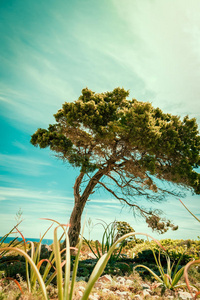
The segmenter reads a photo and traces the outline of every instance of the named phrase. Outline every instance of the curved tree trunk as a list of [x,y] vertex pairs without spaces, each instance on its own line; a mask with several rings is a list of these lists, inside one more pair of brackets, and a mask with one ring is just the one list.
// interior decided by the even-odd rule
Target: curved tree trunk
[[85,201],[81,201],[80,191],[80,187],[84,174],[82,171],[76,179],[74,187],[74,207],[71,214],[69,222],[70,225],[68,233],[69,237],[70,246],[73,247],[74,247],[77,245],[80,232],[81,228],[81,218],[85,204],[86,204],[87,198]]
[[110,171],[112,165],[111,162],[108,166],[103,169],[99,169],[89,181],[82,194],[81,196],[80,193],[80,186],[82,182],[83,178],[85,174],[82,172],[80,173],[75,182],[74,189],[74,200],[75,202],[74,207],[72,211],[69,223],[70,223],[69,231],[68,232],[70,245],[71,247],[75,247],[77,245],[81,228],[81,217],[86,203],[93,190],[103,175]]
[[71,247],[75,247],[77,245],[81,228],[81,218],[86,202],[77,202],[79,203],[75,203],[75,205],[72,211],[69,223],[70,223],[69,231],[68,232],[70,245]]

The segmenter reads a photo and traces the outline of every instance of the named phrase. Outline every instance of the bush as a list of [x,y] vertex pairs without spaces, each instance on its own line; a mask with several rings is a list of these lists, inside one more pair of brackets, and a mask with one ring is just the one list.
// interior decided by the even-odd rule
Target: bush
[[[192,259],[198,259],[199,255],[200,248],[199,241],[189,240],[181,240],[163,239],[165,240],[160,240],[161,245],[165,248],[166,252],[172,261],[177,262],[183,254],[183,258],[181,264],[186,264]],[[150,258],[150,256],[148,258],[148,254],[150,255],[151,250],[150,252],[144,252],[144,251],[152,249],[158,252],[159,248],[155,242],[151,241],[151,242],[147,241],[140,244],[136,244],[136,245],[132,250],[132,257],[138,258],[139,253],[144,253],[139,257],[144,261],[151,261],[152,259],[152,254]]]

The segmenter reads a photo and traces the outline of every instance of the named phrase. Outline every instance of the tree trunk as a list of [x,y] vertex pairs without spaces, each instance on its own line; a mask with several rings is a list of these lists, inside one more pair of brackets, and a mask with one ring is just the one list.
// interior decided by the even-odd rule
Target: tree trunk
[[[81,217],[86,203],[93,190],[103,175],[105,175],[111,168],[112,165],[111,162],[108,166],[103,169],[99,169],[89,181],[87,185],[82,194],[81,196],[80,193],[80,186],[82,182],[82,180],[85,174],[82,172],[80,173],[75,182],[74,189],[74,196],[75,204],[69,221],[70,225],[68,233],[69,237],[70,247],[75,247],[78,243],[79,236],[81,228]],[[64,244],[65,246],[65,241]]]
[[84,202],[80,202],[82,201],[75,203],[74,207],[72,211],[69,223],[70,223],[69,231],[68,232],[70,245],[71,247],[75,247],[77,245],[81,228],[81,218],[86,201]]

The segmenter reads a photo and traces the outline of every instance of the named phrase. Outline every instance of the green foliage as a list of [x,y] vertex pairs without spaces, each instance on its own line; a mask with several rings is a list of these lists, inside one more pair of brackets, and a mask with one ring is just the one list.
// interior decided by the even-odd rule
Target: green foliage
[[[121,88],[116,88],[112,91],[98,94],[85,87],[77,101],[71,102],[65,102],[60,110],[54,115],[56,123],[45,129],[40,128],[31,136],[31,143],[42,148],[49,147],[61,159],[80,169],[80,173],[74,185],[76,200],[76,206],[80,208],[74,210],[69,232],[71,242],[74,237],[73,245],[77,243],[79,231],[75,237],[76,227],[74,219],[81,221],[77,211],[82,211],[86,202],[97,187],[103,187],[121,202],[128,205],[141,214],[152,228],[162,233],[170,228],[177,229],[174,225],[165,220],[160,219],[160,213],[144,208],[136,203],[139,198],[153,201],[162,200],[167,194],[179,196],[183,194],[184,188],[189,188],[200,194],[200,174],[195,171],[200,161],[200,138],[197,124],[195,119],[189,119],[187,115],[182,121],[180,117],[164,113],[158,108],[154,108],[150,103],[137,101],[136,99],[128,100],[129,92]],[[167,185],[167,181],[178,185],[172,185]],[[165,221],[168,225],[164,226]]]
[[[54,237],[53,250],[48,259],[41,259],[42,255],[41,247],[41,240],[37,245],[31,244],[31,251],[27,254],[27,248],[23,250],[16,247],[5,247],[4,251],[14,251],[25,258],[25,261],[29,263],[30,269],[28,275],[30,274],[29,279],[32,293],[36,291],[38,285],[34,283],[38,282],[44,299],[48,299],[47,290],[49,285],[55,277],[58,291],[58,300],[73,299],[74,286],[78,269],[78,265],[80,265],[80,272],[89,279],[84,293],[81,300],[87,300],[98,277],[104,272],[115,275],[119,274],[122,275],[130,273],[130,265],[124,260],[119,260],[114,263],[116,264],[110,264],[109,260],[115,249],[118,249],[119,245],[123,245],[123,241],[139,235],[142,233],[131,232],[119,237],[116,241],[112,240],[117,237],[117,223],[120,232],[132,230],[131,226],[125,222],[115,222],[116,227],[114,232],[114,222],[108,225],[103,223],[104,232],[107,231],[105,235],[108,239],[109,235],[113,243],[101,257],[97,263],[91,264],[90,268],[85,268],[82,261],[79,264],[82,242],[82,238],[80,238],[76,256],[72,265],[71,262],[69,241],[66,229],[67,226],[62,225],[55,221],[58,225],[54,230]],[[170,248],[177,247],[192,251],[196,247],[193,245],[199,246],[200,242],[190,240],[184,241],[167,239],[160,242],[152,238],[153,242],[146,242],[146,246],[152,247],[154,266],[156,261],[157,271],[155,271],[146,265],[137,265],[137,268],[143,268],[152,274],[157,281],[163,284],[164,288],[175,289],[180,286],[179,281],[185,268],[180,266],[182,262],[183,256],[178,259],[177,263],[171,263],[172,260],[169,255],[169,249],[161,254],[160,249],[164,249],[163,245]],[[60,227],[63,229],[66,239],[66,248],[60,251],[60,238],[58,241],[57,232]],[[15,264],[10,265],[10,276],[20,268],[25,268],[25,263],[22,265],[20,260],[15,255]],[[190,268],[191,265],[199,263],[199,260],[190,263],[186,268]],[[71,283],[70,285],[70,270],[73,269]],[[46,264],[42,272],[41,267],[45,260]],[[105,237],[104,244],[106,245],[107,240]],[[142,234],[146,236],[151,238],[150,235]],[[187,283],[190,287],[189,282]]]
[[[117,222],[115,221],[108,224],[105,221],[101,220],[101,223],[96,224],[96,225],[100,224],[103,227],[104,231],[102,237],[101,243],[99,243],[96,239],[95,243],[95,247],[92,246],[93,242],[84,238],[84,240],[89,247],[92,252],[96,257],[98,259],[99,259],[105,254],[106,254],[116,241],[119,238],[125,234],[122,234],[122,230],[127,231],[127,230],[123,228],[125,227],[119,224],[122,222]],[[121,253],[124,244],[122,241],[122,244],[112,252],[112,253],[109,260],[111,262],[116,262],[116,261],[119,257]],[[131,232],[129,231],[130,232],[125,232],[127,233]],[[118,230],[119,227],[119,232]]]
[[[117,88],[110,92],[96,94],[86,87],[77,101],[73,102],[65,102],[62,108],[54,115],[57,123],[49,126],[48,130],[42,129],[38,129],[31,139],[32,144],[41,148],[50,147],[50,149],[60,154],[62,158],[67,159],[72,165],[81,167],[83,172],[89,172],[101,166],[105,161],[105,154],[115,157],[115,162],[123,160],[125,156],[127,161],[134,159],[134,172],[142,171],[143,177],[148,178],[144,175],[147,171],[161,179],[165,179],[192,186],[196,192],[200,192],[199,187],[199,181],[200,175],[193,170],[199,163],[200,138],[198,134],[198,127],[195,119],[189,119],[187,115],[182,122],[179,117],[164,113],[158,108],[154,108],[149,102],[140,102],[134,99],[130,100],[125,99],[130,93],[122,88]],[[123,165],[124,171],[133,174],[133,170],[128,167],[128,163]],[[120,150],[117,145],[121,145]]]
[[141,239],[134,237],[134,239],[131,239],[133,240],[127,242],[124,248],[128,250],[132,250],[136,245],[143,244],[144,243],[144,239]]
[[160,276],[159,276],[152,270],[148,267],[144,265],[138,265],[133,269],[139,268],[143,268],[150,272],[156,280],[162,284],[164,288],[173,289],[185,286],[185,284],[182,284],[178,285],[178,283],[182,276],[184,271],[184,267],[180,268],[179,268],[182,257],[179,260],[177,264],[174,269],[174,264],[171,264],[171,261],[168,255],[165,252],[164,254],[166,258],[167,266],[166,273],[163,266],[162,265],[160,257],[160,249],[159,251],[158,258],[156,255],[154,250],[152,249],[153,254]]
[[19,273],[21,277],[22,275],[22,278],[26,279],[26,265],[24,260],[23,262],[20,258],[22,257],[19,257],[19,259],[20,260],[16,261],[16,257],[10,257],[9,255],[10,262],[5,261],[7,262],[1,265],[0,268],[4,269],[4,273],[5,277],[13,277],[11,278],[17,279],[17,276]]
[[[153,242],[145,242],[141,244],[135,246],[132,251],[132,255],[134,258],[134,262],[140,264],[144,264],[148,268],[144,268],[145,272],[140,273],[143,277],[147,277],[148,273],[154,275],[149,270],[153,271],[158,277],[160,274],[159,269],[155,261],[155,255],[159,256],[159,261],[164,271],[164,274],[168,274],[168,266],[169,262],[178,265],[177,270],[178,271],[190,261],[198,258],[200,247],[199,241],[188,240],[184,241],[185,240],[179,240],[165,239],[160,241],[161,245],[164,247],[165,251],[160,253],[160,248]],[[174,274],[173,268],[171,274]]]
[[[118,238],[126,234],[131,232],[135,232],[135,231],[130,225],[130,224],[124,221],[116,221],[116,223],[117,233],[116,238]],[[126,239],[126,243],[124,243],[124,245],[128,243],[128,242],[136,239],[135,237],[136,236],[132,237],[127,240]]]
[[[58,225],[54,230],[53,253],[54,259],[48,262],[46,268],[47,272],[42,276],[40,273],[40,267],[43,261],[39,261],[39,256],[40,248],[36,248],[36,252],[34,255],[34,247],[32,250],[31,257],[27,254],[25,250],[20,249],[16,247],[5,247],[5,251],[13,251],[23,256],[28,264],[30,265],[32,277],[32,286],[36,287],[35,282],[38,282],[41,292],[43,296],[43,299],[48,300],[47,287],[51,281],[53,276],[56,276],[57,280],[58,300],[72,300],[73,298],[74,286],[78,267],[79,259],[82,243],[82,236],[79,243],[78,249],[73,268],[73,272],[71,281],[70,285],[70,269],[71,265],[70,260],[70,247],[68,235],[65,228],[69,225],[63,225],[58,222],[51,219],[46,219],[48,220],[56,222]],[[125,235],[121,237],[116,241],[112,245],[108,250],[99,260],[95,266],[90,277],[83,294],[81,300],[87,300],[95,283],[103,272],[108,262],[111,255],[118,245],[118,244],[122,244],[123,240],[132,236],[141,234],[150,237],[149,235],[140,233],[136,233],[132,232]],[[66,240],[66,248],[60,251],[60,242],[57,236],[57,232],[60,227],[63,229]],[[49,265],[55,264],[55,273],[45,283],[45,274],[48,274],[49,270]],[[64,262],[63,260],[61,255],[64,250],[65,256]],[[19,282],[18,285],[21,289]]]
[[4,248],[7,247],[15,247],[23,243],[21,242],[23,241],[18,241],[17,237],[13,239],[13,240],[8,243],[10,244],[5,244],[6,240],[6,238],[10,235],[17,232],[14,231],[17,230],[17,226],[23,221],[21,221],[16,224],[18,225],[16,225],[11,229],[9,233],[5,234],[4,236],[0,238],[0,258],[4,256],[7,252]]
[[175,226],[170,220],[166,220],[157,215],[149,215],[151,216],[146,216],[146,223],[149,225],[147,226],[152,228],[152,230],[156,230],[161,234],[162,234],[168,231],[169,227],[170,228],[174,231],[178,229],[178,226]]
[[[161,245],[163,246],[166,252],[169,257],[173,262],[177,263],[181,256],[182,256],[182,264],[186,264],[192,259],[197,259],[199,254],[200,248],[200,243],[199,241],[189,240],[182,240],[162,239],[164,240],[160,240]],[[144,242],[140,244],[137,244],[132,250],[132,257],[133,255],[135,257],[135,261],[141,261],[149,263],[152,263],[153,257],[151,254],[151,250],[148,249],[152,249],[157,253],[158,253],[159,247],[153,242]],[[161,257],[162,259],[162,254]]]
[[[188,262],[189,263],[185,266],[184,275],[186,283],[187,286],[191,294],[192,294],[192,292],[189,281],[188,276],[188,271],[190,267],[191,269],[191,266],[196,265],[200,265],[200,259],[196,259],[196,260]],[[180,200],[180,201],[182,204],[193,217],[199,222],[200,222],[200,219],[190,211],[184,203]],[[200,289],[197,287],[196,286],[197,291],[194,298],[195,300],[200,294]]]

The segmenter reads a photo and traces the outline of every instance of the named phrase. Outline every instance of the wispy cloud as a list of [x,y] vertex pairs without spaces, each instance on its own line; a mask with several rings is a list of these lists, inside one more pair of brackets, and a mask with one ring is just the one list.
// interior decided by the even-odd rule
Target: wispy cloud
[[[67,96],[71,101],[75,95],[74,91],[70,82],[70,74],[66,73],[66,68],[70,63],[67,59],[67,57],[62,55],[59,50],[61,45],[57,45],[56,40],[57,33],[51,36],[47,35],[43,36],[42,34],[38,36],[38,32],[34,30],[30,31],[23,25],[19,22],[19,18],[14,13],[12,16],[8,15],[8,23],[1,41],[4,46],[0,51],[1,63],[1,67],[2,78],[0,87],[2,92],[0,99],[2,105],[6,106],[7,116],[12,120],[19,120],[23,123],[36,123],[43,124],[53,120],[52,116],[61,106]],[[15,27],[9,25],[9,17],[16,22]],[[17,11],[20,8],[16,7]],[[38,7],[36,9],[42,9]]]
[[51,190],[50,192],[46,191],[47,192],[42,191],[25,189],[18,188],[4,187],[0,187],[0,196],[9,199],[16,199],[17,202],[18,200],[18,198],[24,199],[28,199],[42,200],[46,201],[50,200],[54,200],[59,199],[59,201],[73,200],[72,199],[72,198],[59,195],[52,194]]
[[[138,38],[138,44],[132,48],[132,54],[130,48],[127,53],[124,46],[124,63],[135,70],[139,76],[143,79],[149,89],[155,93],[153,100],[155,104],[167,110],[177,114],[188,114],[199,117],[196,112],[200,108],[198,99],[200,91],[198,80],[200,73],[200,21],[198,16],[198,12],[200,8],[200,2],[195,0],[191,2],[185,1],[155,1],[151,2],[147,1],[128,1],[122,7],[120,1],[112,1],[118,11],[120,17],[126,25],[127,30]],[[121,57],[119,53],[122,50],[119,48],[112,51],[115,55]]]
[[[72,101],[78,98],[83,87],[87,86],[98,93],[120,86],[130,90],[130,96],[145,101],[151,101],[165,111],[180,115],[196,116],[200,123],[199,113],[200,105],[199,99],[200,89],[199,81],[200,73],[200,25],[199,14],[200,0],[140,1],[125,0],[122,5],[120,0],[107,1],[97,1],[91,5],[90,1],[84,2],[79,1],[79,10],[74,2],[64,2],[60,0],[51,3],[31,1],[22,4],[15,1],[12,10],[8,9],[6,1],[0,12],[1,44],[0,54],[1,62],[0,104],[1,106],[0,115],[14,126],[30,135],[39,127],[46,127],[54,121],[53,115],[61,106],[64,101]],[[58,217],[64,221],[73,208],[73,196],[65,198],[65,192],[60,189],[61,184],[70,191],[67,195],[72,195],[72,178],[71,173],[75,170],[69,169],[69,177],[65,179],[61,170],[50,160],[41,155],[39,159],[34,158],[28,149],[29,137],[23,145],[19,143],[24,139],[15,141],[15,134],[19,135],[19,131],[15,131],[13,141],[9,140],[6,145],[13,146],[0,155],[1,166],[5,175],[0,177],[3,186],[0,192],[0,199],[6,217],[1,214],[2,226],[9,223],[20,206],[24,207],[24,213],[30,222],[23,226],[29,236],[37,236],[35,229],[40,232],[44,225],[38,219],[42,216]],[[118,201],[102,196],[87,203],[88,217],[101,218],[109,222],[116,218],[130,222],[134,229],[147,232],[149,230],[143,222],[136,221],[130,212],[125,209],[121,210],[121,206]],[[156,206],[164,210],[167,216],[181,225],[179,233],[168,233],[173,237],[190,235],[192,224],[191,217],[178,202],[171,201]],[[186,202],[189,208],[194,210],[199,206],[196,199],[187,197]],[[12,154],[23,152],[23,156]],[[185,231],[185,222],[189,224]],[[60,181],[56,186],[52,183]],[[47,185],[43,186],[46,179]]]
[[[200,91],[198,78],[200,74],[200,53],[199,32],[200,22],[197,13],[200,7],[199,1],[193,0],[192,4],[185,1],[166,2],[128,1],[121,8],[121,2],[117,0],[109,8],[112,13],[110,19],[105,12],[104,21],[99,31],[100,23],[94,21],[93,17],[88,18],[83,13],[83,8],[77,11],[71,10],[79,23],[67,18],[63,12],[66,8],[64,6],[62,11],[57,8],[49,8],[47,12],[55,26],[51,31],[51,35],[43,35],[49,23],[47,19],[40,34],[36,31],[29,31],[17,22],[18,35],[14,35],[14,29],[10,28],[10,37],[6,38],[7,47],[14,51],[13,55],[4,54],[3,69],[10,71],[15,79],[15,83],[5,82],[0,86],[4,89],[3,101],[15,108],[15,114],[8,115],[12,118],[17,119],[22,116],[21,121],[42,124],[53,121],[52,115],[59,109],[65,100],[71,101],[77,98],[82,88],[87,85],[98,92],[122,85],[131,91],[131,96],[147,101],[153,101],[154,105],[161,106],[164,110],[183,115],[188,113],[192,116],[199,118],[197,111],[200,105],[198,100]],[[39,9],[36,4],[35,9]]]
[[0,154],[0,166],[6,171],[13,173],[17,173],[25,175],[37,176],[42,173],[45,173],[44,167],[50,166],[50,163],[37,159],[29,157],[26,158],[22,156],[16,155],[12,155]]
[[[48,224],[39,218],[52,218],[64,223],[68,222],[74,204],[73,197],[68,197],[64,195],[56,193],[53,191],[43,191],[1,187],[0,190],[0,199],[5,200],[1,210],[0,219],[3,227],[0,226],[0,230],[1,232],[5,231],[5,224],[8,223],[13,226],[15,223],[15,215],[19,208],[21,207],[25,219],[23,223],[23,230],[27,237],[38,237],[40,232],[44,232],[48,225]],[[106,203],[108,201],[99,201],[94,199],[86,205],[82,220],[83,222],[87,213],[87,219],[90,217],[95,225],[101,219],[108,223],[115,220],[128,222],[137,232],[141,232],[148,233],[159,239],[166,238],[188,238],[188,236],[195,239],[198,234],[198,230],[194,229],[194,221],[192,217],[181,205],[179,201],[175,202],[176,207],[178,208],[174,209],[174,200],[158,205],[165,211],[165,216],[175,222],[176,225],[179,225],[179,230],[175,232],[170,231],[163,235],[159,235],[151,230],[144,221],[145,220],[139,218],[135,219],[133,215],[127,208],[121,209],[121,205],[114,204],[115,201],[111,201],[110,205]],[[194,197],[194,198],[184,200],[190,209],[195,208],[198,199]],[[96,226],[92,234],[93,238],[100,237],[103,231],[101,227]],[[47,237],[52,238],[51,233]],[[85,228],[85,235],[87,235],[87,231]],[[7,213],[4,215],[4,210]]]
[[[50,191],[33,190],[16,188],[4,187],[0,187],[0,205],[1,209],[0,218],[0,235],[7,233],[16,223],[16,214],[20,207],[23,213],[22,216],[24,220],[20,226],[20,230],[22,230],[26,237],[34,237],[39,238],[40,233],[44,233],[49,223],[40,218],[51,218],[63,223],[67,223],[69,219],[73,206],[73,198],[65,196],[60,193],[54,191]],[[49,238],[53,238],[53,234],[49,234]]]

